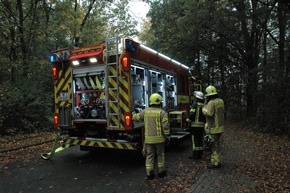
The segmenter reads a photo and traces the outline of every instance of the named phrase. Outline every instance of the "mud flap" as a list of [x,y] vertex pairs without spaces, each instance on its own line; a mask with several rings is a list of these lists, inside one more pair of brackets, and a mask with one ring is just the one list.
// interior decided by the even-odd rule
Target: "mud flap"
[[61,135],[59,132],[56,137],[52,148],[50,152],[48,153],[42,153],[41,156],[44,160],[49,160],[53,157],[55,153],[59,152],[71,146],[69,145],[71,144],[63,144],[59,147],[58,148],[59,141],[61,137]]

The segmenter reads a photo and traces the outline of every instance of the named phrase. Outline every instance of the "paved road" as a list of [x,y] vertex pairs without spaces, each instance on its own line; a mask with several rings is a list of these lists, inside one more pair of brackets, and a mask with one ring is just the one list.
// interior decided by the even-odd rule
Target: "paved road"
[[289,139],[260,135],[235,128],[228,127],[223,137],[223,165],[221,169],[215,170],[210,170],[206,169],[206,165],[209,160],[209,152],[205,152],[202,160],[194,160],[188,159],[190,152],[190,142],[189,138],[180,143],[172,143],[166,153],[166,158],[168,169],[168,176],[162,179],[158,178],[149,182],[145,180],[145,171],[144,160],[140,155],[130,151],[101,150],[93,153],[79,151],[78,147],[73,147],[65,151],[55,155],[51,161],[45,161],[40,158],[40,152],[33,159],[28,162],[19,162],[3,166],[0,169],[1,174],[0,179],[0,193],[28,193],[39,192],[48,193],[52,192],[83,193],[149,193],[153,192],[164,193],[170,192],[197,193],[206,193],[217,192],[222,193],[249,192],[253,193],[266,192],[290,192],[290,184],[289,179],[290,169],[289,165],[290,161],[290,144]]
[[[145,179],[145,170],[144,159],[139,153],[131,151],[124,151],[104,149],[94,152],[85,152],[81,151],[75,146],[55,155],[51,161],[41,159],[39,154],[35,156],[34,160],[27,163],[15,163],[1,167],[0,186],[1,193],[24,193],[41,192],[48,193],[53,192],[74,193],[72,192],[90,193],[94,192],[99,193],[108,193],[149,192],[154,192],[155,185],[151,186]],[[187,139],[182,142],[171,146],[167,152],[167,165],[173,165],[180,157],[186,157],[187,151],[189,147],[189,140]]]

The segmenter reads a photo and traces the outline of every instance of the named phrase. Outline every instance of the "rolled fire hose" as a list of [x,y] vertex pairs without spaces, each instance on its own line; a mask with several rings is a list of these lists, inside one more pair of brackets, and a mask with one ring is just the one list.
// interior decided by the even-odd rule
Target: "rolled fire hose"
[[59,139],[61,138],[61,134],[59,132],[56,137],[52,148],[50,152],[48,153],[42,153],[41,156],[44,160],[49,160],[53,157],[55,153],[59,152],[71,146],[69,144],[65,144],[59,147],[57,147],[59,143]]

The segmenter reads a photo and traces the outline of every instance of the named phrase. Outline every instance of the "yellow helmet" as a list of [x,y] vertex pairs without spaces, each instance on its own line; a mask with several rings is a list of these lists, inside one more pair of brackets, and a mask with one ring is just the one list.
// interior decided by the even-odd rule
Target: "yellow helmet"
[[150,103],[150,105],[160,105],[160,104],[162,101],[162,97],[157,93],[153,93],[150,97],[149,99]]
[[205,96],[209,96],[218,94],[216,88],[213,86],[211,85],[207,87],[205,92],[206,92]]

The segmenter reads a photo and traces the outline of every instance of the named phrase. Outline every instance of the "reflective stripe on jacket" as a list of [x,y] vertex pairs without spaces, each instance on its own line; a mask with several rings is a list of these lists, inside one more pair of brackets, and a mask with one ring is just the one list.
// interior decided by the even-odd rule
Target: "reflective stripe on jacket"
[[209,101],[208,104],[205,105],[202,110],[203,113],[206,117],[207,128],[208,128],[210,134],[215,134],[224,132],[224,102],[222,99],[218,98],[217,98]]
[[193,103],[191,108],[190,111],[189,118],[191,121],[191,127],[204,127],[205,123],[205,118],[203,114],[202,113],[202,108],[204,105],[203,103],[197,102],[198,103]]
[[168,121],[168,117],[167,113],[163,110],[159,108],[153,107],[148,107],[148,108],[144,110],[139,113],[133,115],[133,120],[140,121],[144,121],[145,133],[145,143],[148,144],[162,143],[165,142],[166,136],[170,135],[170,131]]

